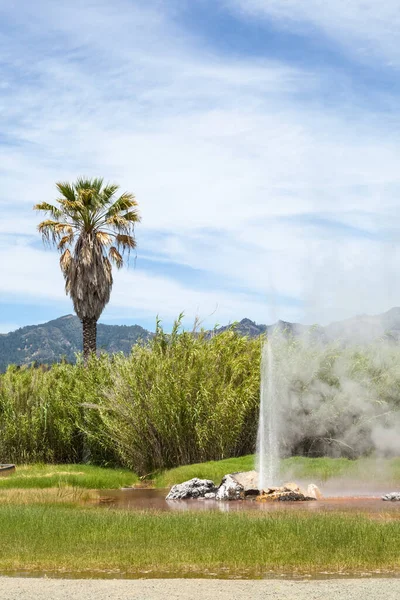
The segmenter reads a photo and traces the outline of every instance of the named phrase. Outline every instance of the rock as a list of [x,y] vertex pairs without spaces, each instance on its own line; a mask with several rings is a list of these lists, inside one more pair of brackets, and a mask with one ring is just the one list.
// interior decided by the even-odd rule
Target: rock
[[206,494],[216,494],[217,488],[212,480],[205,480],[194,478],[181,484],[174,485],[165,499],[170,500],[185,499],[206,497]]
[[292,482],[284,484],[283,488],[285,488],[285,490],[295,492],[301,493],[301,491],[300,487],[295,483]]
[[215,499],[216,497],[216,493],[206,493],[204,497],[206,499]]
[[250,471],[246,472],[238,472],[230,474],[230,477],[235,481],[243,488],[245,496],[251,496],[259,494],[258,481],[258,473],[255,471]]
[[383,496],[382,495],[382,500],[387,501],[400,501],[400,492],[391,492],[393,493],[389,493]]
[[216,500],[238,500],[244,498],[245,494],[243,486],[236,481],[232,475],[228,474],[229,475],[224,476],[216,494]]
[[257,501],[263,502],[274,501],[309,501],[316,500],[316,498],[309,495],[304,494],[300,489],[298,485],[294,483],[290,483],[280,487],[272,487],[263,492],[257,497]]
[[285,492],[278,494],[277,501],[314,501],[317,499],[316,498],[309,496],[307,496],[300,492],[288,491],[290,492]]
[[318,500],[322,499],[322,494],[319,488],[314,484],[309,484],[307,490],[307,494],[308,496],[313,497]]

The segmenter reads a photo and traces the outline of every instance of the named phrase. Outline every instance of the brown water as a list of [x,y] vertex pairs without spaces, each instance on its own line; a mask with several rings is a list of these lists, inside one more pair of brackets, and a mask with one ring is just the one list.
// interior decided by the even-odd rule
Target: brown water
[[381,500],[381,495],[386,492],[383,490],[380,495],[338,496],[328,497],[318,501],[292,502],[258,502],[253,499],[238,501],[220,501],[200,499],[180,500],[165,500],[168,490],[158,489],[125,489],[121,490],[100,491],[100,506],[108,506],[135,511],[214,511],[227,512],[258,511],[267,512],[284,511],[307,512],[316,513],[333,511],[360,512],[375,516],[380,515],[392,518],[400,518],[400,502],[386,502]]

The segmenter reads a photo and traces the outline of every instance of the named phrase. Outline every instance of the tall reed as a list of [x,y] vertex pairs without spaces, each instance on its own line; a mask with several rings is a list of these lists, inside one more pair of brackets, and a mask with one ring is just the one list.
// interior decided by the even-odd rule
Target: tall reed
[[[134,345],[129,356],[118,354],[93,358],[86,369],[79,359],[76,365],[58,364],[48,368],[19,368],[11,366],[0,378],[0,462],[30,463],[35,462],[72,463],[86,462],[111,466],[126,466],[143,475],[171,467],[250,454],[255,448],[259,403],[260,356],[263,338],[250,339],[239,335],[234,328],[217,335],[204,332],[183,332],[179,318],[171,333],[166,335],[159,322],[151,342]],[[283,371],[280,376],[284,384],[280,403],[285,414],[280,443],[283,455],[340,456],[352,458],[377,452],[385,456],[399,455],[398,428],[400,424],[400,348],[396,345],[377,343],[365,348],[343,348],[338,344],[320,345],[289,338],[275,348]]]

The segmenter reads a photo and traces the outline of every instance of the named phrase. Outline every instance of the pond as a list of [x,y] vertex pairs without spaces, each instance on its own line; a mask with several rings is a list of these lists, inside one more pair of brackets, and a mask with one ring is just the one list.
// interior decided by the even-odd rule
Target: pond
[[369,494],[349,496],[332,496],[317,501],[295,502],[258,502],[252,499],[233,501],[220,501],[200,499],[178,500],[165,500],[168,489],[146,489],[99,490],[99,502],[101,506],[108,506],[135,511],[208,511],[212,510],[224,512],[253,511],[271,512],[284,510],[289,511],[309,512],[313,513],[331,511],[361,512],[377,516],[381,514],[391,516],[395,518],[400,518],[400,502],[385,502],[381,500],[381,495]]

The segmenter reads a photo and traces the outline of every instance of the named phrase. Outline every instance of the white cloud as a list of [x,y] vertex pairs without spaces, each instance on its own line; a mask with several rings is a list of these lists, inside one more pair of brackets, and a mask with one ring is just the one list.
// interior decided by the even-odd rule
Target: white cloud
[[[335,41],[340,43],[354,54],[368,62],[377,58],[384,58],[389,63],[400,64],[400,50],[398,42],[398,36],[400,29],[400,12],[397,0],[386,0],[380,3],[373,0],[271,0],[227,0],[225,4],[228,8],[234,6],[240,9],[243,13],[258,16],[264,16],[296,31],[303,30],[305,25],[312,26]],[[315,34],[315,29],[310,34]]]
[[[33,203],[54,198],[54,180],[73,179],[79,174],[101,174],[137,194],[144,222],[138,229],[138,270],[118,275],[107,317],[139,315],[174,317],[182,310],[205,317],[219,307],[214,319],[222,322],[247,316],[263,321],[273,320],[265,299],[275,290],[277,297],[276,318],[303,319],[302,311],[278,296],[306,299],[308,319],[325,321],[364,310],[375,313],[390,307],[400,295],[396,280],[397,246],[388,252],[388,244],[329,233],[327,229],[281,219],[305,213],[320,215],[364,228],[377,237],[389,225],[397,232],[394,216],[400,185],[398,158],[400,153],[399,126],[392,115],[380,113],[365,103],[355,105],[353,92],[344,92],[338,105],[327,107],[324,99],[331,74],[299,68],[272,60],[234,59],[215,55],[202,47],[169,18],[165,3],[142,4],[120,1],[114,4],[98,1],[79,7],[77,2],[35,5],[27,4],[23,17],[2,6],[3,18],[14,19],[21,33],[14,39],[4,31],[0,49],[8,65],[3,78],[5,92],[0,99],[0,117],[10,144],[0,146],[1,202],[7,205],[0,228],[8,243],[0,247],[0,293],[68,306],[55,255],[25,246],[35,239],[36,216],[30,211]],[[161,259],[202,270],[221,283],[200,290],[177,276],[161,277],[142,270],[140,260],[143,253],[159,254]],[[253,2],[252,8],[296,24],[312,19],[327,20],[321,2],[301,3]],[[356,20],[350,7],[344,25],[337,22],[346,4],[337,1],[334,7],[325,4],[333,37],[343,39]]]
[[[125,318],[132,319],[136,318],[155,319],[156,314],[168,321],[172,321],[181,311],[185,312],[187,323],[192,323],[197,316],[209,326],[213,326],[216,322],[223,323],[236,320],[239,316],[251,313],[261,320],[268,314],[262,301],[251,293],[231,292],[220,289],[194,289],[184,284],[166,277],[147,273],[140,269],[115,272],[112,299],[102,318],[103,321]],[[57,304],[61,314],[72,310],[71,301],[64,295],[64,284],[55,253],[24,246],[11,248],[3,244],[0,248],[0,298],[11,299],[22,305],[26,303]],[[0,329],[4,330],[9,326],[5,323]]]

